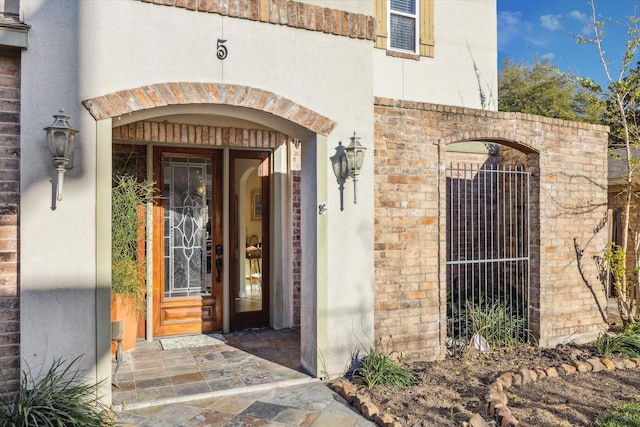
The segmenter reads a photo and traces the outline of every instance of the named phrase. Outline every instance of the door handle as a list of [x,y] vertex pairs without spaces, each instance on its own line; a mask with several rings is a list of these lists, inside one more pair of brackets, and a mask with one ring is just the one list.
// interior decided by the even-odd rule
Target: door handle
[[221,282],[221,276],[222,264],[222,260],[221,258],[217,258],[215,261],[216,271],[216,282]]

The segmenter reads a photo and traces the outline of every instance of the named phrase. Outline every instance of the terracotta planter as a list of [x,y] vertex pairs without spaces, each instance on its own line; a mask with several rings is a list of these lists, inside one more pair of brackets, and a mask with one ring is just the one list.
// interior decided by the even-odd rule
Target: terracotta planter
[[[124,324],[124,337],[122,343],[122,348],[124,352],[135,348],[136,344],[138,324],[138,317],[133,303],[122,295],[113,293],[111,301],[111,321],[122,320]],[[117,348],[115,342],[112,342],[111,350],[114,355]]]

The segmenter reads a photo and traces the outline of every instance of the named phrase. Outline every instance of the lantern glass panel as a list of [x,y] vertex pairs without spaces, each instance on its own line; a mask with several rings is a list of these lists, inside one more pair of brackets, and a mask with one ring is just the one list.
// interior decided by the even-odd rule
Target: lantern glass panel
[[348,164],[348,172],[350,173],[354,170],[355,166],[355,154],[353,150],[352,149],[348,149],[346,153],[347,160]]
[[357,171],[361,170],[363,163],[364,155],[365,153],[363,149],[359,148],[357,148],[355,154],[356,164],[355,168]]
[[67,138],[66,132],[60,131],[55,131],[53,137],[53,147],[55,151],[55,157],[65,157],[68,139]]
[[66,149],[65,156],[63,157],[67,158],[70,158],[75,149],[76,141],[76,134],[71,132],[68,136],[68,143]]

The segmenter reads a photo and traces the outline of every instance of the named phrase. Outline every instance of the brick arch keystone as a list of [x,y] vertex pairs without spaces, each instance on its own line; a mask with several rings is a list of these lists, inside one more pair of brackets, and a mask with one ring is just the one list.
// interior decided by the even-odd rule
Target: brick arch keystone
[[337,126],[335,122],[307,108],[288,99],[268,91],[251,87],[229,84],[184,82],[173,82],[151,85],[120,91],[85,100],[82,103],[96,120],[103,120],[138,111],[173,105],[206,104],[239,106],[266,112],[288,120],[318,134],[327,135]]

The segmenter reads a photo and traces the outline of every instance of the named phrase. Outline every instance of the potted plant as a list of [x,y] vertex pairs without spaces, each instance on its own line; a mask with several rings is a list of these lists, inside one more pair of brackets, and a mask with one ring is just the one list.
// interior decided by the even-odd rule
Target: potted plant
[[[146,287],[145,230],[145,211],[147,203],[153,201],[154,182],[150,181],[138,182],[133,176],[126,175],[115,177],[112,189],[112,279],[111,284],[112,298],[111,321],[122,320],[124,324],[124,338],[122,344],[124,351],[134,348],[137,336],[137,328],[138,320],[144,312],[145,304]],[[114,344],[111,352],[115,352]]]

